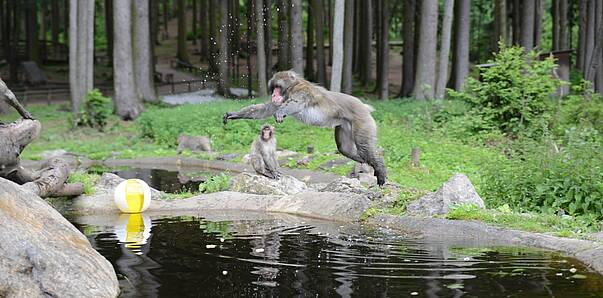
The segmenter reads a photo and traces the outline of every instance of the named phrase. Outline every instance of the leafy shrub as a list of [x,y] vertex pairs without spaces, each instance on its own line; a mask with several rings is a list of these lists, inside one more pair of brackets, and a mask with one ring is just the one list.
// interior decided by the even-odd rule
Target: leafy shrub
[[468,78],[464,90],[460,92],[451,91],[451,97],[463,100],[471,104],[473,108],[470,113],[481,118],[479,122],[484,123],[474,123],[476,130],[488,130],[495,127],[505,132],[515,132],[521,128],[533,125],[537,126],[546,120],[545,113],[547,109],[547,100],[561,84],[559,80],[552,78],[551,74],[555,67],[553,59],[549,58],[539,62],[534,51],[526,54],[521,47],[507,47],[501,43],[501,51],[495,54],[494,59],[488,62],[493,64],[481,72],[480,79]]
[[589,98],[586,97],[580,94],[574,94],[568,96],[560,102],[559,111],[559,124],[558,129],[562,132],[577,125],[586,127],[590,127],[596,130],[599,134],[603,134],[603,97],[599,94],[594,94]]
[[203,183],[199,185],[199,191],[205,193],[210,193],[228,190],[230,187],[230,181],[231,177],[223,173],[219,174],[221,175],[212,176],[210,179]]
[[87,94],[79,116],[79,125],[83,125],[98,129],[99,131],[103,130],[107,123],[107,120],[111,114],[112,110],[111,105],[111,99],[102,95],[102,93],[97,89],[93,89]]

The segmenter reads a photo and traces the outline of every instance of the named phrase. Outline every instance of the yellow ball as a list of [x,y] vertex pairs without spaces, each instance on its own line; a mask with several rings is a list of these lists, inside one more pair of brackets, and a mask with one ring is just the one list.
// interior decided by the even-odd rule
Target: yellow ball
[[125,213],[139,213],[145,211],[150,206],[151,200],[151,191],[149,186],[143,181],[139,179],[129,179],[120,183],[116,188],[114,194],[114,200],[118,208]]

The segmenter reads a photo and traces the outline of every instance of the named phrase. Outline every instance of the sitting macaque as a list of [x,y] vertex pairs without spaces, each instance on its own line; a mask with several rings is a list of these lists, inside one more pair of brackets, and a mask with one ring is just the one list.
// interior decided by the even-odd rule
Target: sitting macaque
[[260,175],[262,175],[272,179],[280,178],[279,167],[276,156],[276,139],[274,135],[275,129],[270,125],[264,124],[261,129],[258,137],[253,142],[251,146],[250,158],[250,162],[255,171]]
[[210,152],[212,151],[210,141],[208,137],[202,136],[190,136],[185,134],[181,134],[177,140],[178,147],[177,148],[177,154],[179,155],[186,149],[193,151],[203,151]]

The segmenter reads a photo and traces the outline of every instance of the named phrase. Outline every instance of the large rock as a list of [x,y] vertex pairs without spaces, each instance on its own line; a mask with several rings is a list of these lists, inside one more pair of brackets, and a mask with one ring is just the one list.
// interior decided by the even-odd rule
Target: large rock
[[430,193],[415,201],[409,203],[406,208],[407,215],[418,216],[431,216],[445,214],[449,212],[451,206],[458,204],[475,204],[481,208],[485,208],[484,202],[479,196],[467,176],[463,174],[456,174],[444,183],[442,187],[435,192]]
[[120,293],[115,272],[111,264],[92,248],[86,237],[43,200],[8,180],[0,179],[0,297],[115,297]]
[[305,192],[283,197],[277,200],[267,208],[267,211],[289,213],[299,215],[325,219],[345,221],[357,221],[361,216],[370,206],[371,202],[368,197],[361,195],[350,193],[316,192]]
[[393,206],[399,195],[399,188],[396,184],[388,183],[383,189],[375,190],[375,188],[367,188],[363,182],[359,179],[353,178],[342,177],[329,183],[318,191],[350,194],[355,194],[367,197],[373,202],[374,207],[385,208]]
[[277,179],[270,179],[266,177],[248,173],[242,173],[231,178],[231,190],[238,192],[265,195],[281,195],[296,194],[306,190],[307,187],[305,183],[298,180],[292,176],[284,175]]

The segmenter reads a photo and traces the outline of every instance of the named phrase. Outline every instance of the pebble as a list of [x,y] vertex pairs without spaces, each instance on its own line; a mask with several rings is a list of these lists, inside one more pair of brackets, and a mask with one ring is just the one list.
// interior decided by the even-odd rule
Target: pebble
[[253,250],[257,253],[261,253],[265,251],[263,248],[260,248]]
[[223,271],[222,272],[223,275],[227,275],[229,273],[225,270]]
[[569,271],[572,273],[576,273],[577,271],[577,269],[575,268],[571,268]]
[[412,296],[416,296],[420,293],[416,292],[411,292],[410,295]]
[[216,245],[212,244],[207,244],[206,247],[207,249],[211,249],[216,248]]

